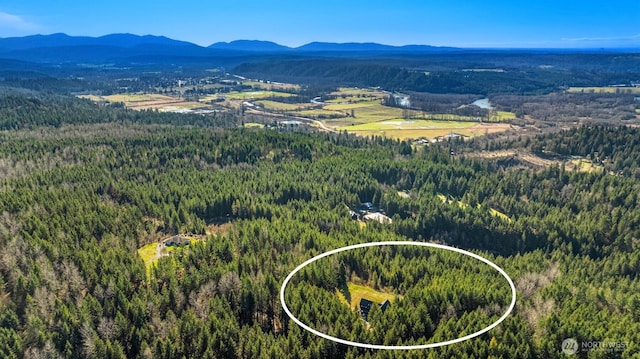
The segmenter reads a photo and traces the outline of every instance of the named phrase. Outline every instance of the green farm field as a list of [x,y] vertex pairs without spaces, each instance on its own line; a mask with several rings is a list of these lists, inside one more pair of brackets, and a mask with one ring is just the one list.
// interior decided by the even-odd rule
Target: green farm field
[[298,103],[292,104],[275,101],[267,100],[254,101],[255,105],[259,105],[268,110],[296,111],[314,106],[313,104],[307,103]]
[[382,98],[387,95],[383,92],[375,90],[358,88],[348,88],[345,87],[337,89],[339,90],[331,93],[331,95],[340,96],[355,96],[357,97],[370,96]]
[[489,118],[490,121],[503,121],[516,119],[516,117],[515,113],[511,112],[503,111],[494,111],[496,112],[492,112]]
[[306,116],[313,118],[328,117],[343,117],[344,113],[337,111],[333,111],[322,109],[314,109],[310,110],[299,111],[292,113],[292,114],[305,117]]
[[362,108],[369,107],[379,105],[379,101],[365,101],[355,102],[350,103],[333,103],[329,105],[324,106],[324,109],[341,111]]

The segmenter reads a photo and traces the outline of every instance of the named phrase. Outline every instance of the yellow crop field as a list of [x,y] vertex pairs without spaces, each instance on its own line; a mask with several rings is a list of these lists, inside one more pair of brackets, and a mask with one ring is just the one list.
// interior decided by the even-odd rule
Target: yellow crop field
[[628,87],[608,86],[603,87],[570,87],[567,92],[576,93],[619,93],[636,94],[640,94],[640,87]]
[[[510,125],[502,123],[485,123],[481,124],[475,122],[453,121],[413,120],[394,119],[394,120],[381,121],[373,123],[366,123],[352,126],[338,127],[337,130],[345,130],[352,133],[366,137],[375,136],[380,136],[403,140],[423,138],[433,139],[453,134],[469,137],[481,136],[486,134],[502,132],[510,129]],[[323,121],[329,123],[332,121]]]

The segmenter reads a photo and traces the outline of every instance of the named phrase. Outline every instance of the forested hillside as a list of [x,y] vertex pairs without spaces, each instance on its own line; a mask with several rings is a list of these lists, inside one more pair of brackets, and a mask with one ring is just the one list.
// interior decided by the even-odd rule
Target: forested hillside
[[[447,143],[418,148],[393,140],[359,138],[344,134],[282,133],[266,129],[220,128],[239,121],[229,114],[226,118],[159,114],[151,111],[134,112],[115,106],[100,107],[85,101],[17,96],[0,98],[0,174],[0,356],[11,358],[477,358],[563,358],[561,343],[566,339],[619,344],[616,348],[598,348],[578,353],[583,358],[634,358],[640,355],[640,186],[634,173],[574,172],[555,166],[541,170],[505,169],[489,161],[452,156]],[[478,338],[436,349],[402,352],[364,350],[337,344],[306,332],[286,316],[279,301],[279,289],[286,275],[305,260],[325,251],[356,243],[406,239],[418,241],[434,241],[472,251],[497,263],[515,280],[518,298],[514,312],[499,326]],[[364,252],[336,261],[323,261],[300,275],[286,296],[291,308],[324,331],[347,339],[363,338],[380,344],[427,343],[464,336],[495,320],[509,303],[509,286],[489,269],[464,262],[454,255],[433,251],[427,255],[410,250]],[[338,299],[335,291],[356,278],[365,284],[403,296],[384,314],[374,309],[367,322]],[[606,145],[637,137],[634,128],[598,130],[578,129],[566,151],[599,151],[614,159],[621,150],[626,158],[638,158],[636,147]],[[180,232],[199,238],[146,266],[137,249]],[[384,209],[392,224],[353,221],[349,211],[367,200]],[[527,146],[559,152],[567,133],[531,139]]]
[[474,94],[478,95],[499,94],[524,95],[547,94],[566,86],[603,86],[609,84],[627,83],[640,75],[637,57],[632,54],[596,54],[527,52],[475,51],[454,51],[450,53],[414,54],[404,56],[385,54],[352,57],[334,54],[318,58],[301,58],[290,56],[281,56],[275,59],[267,58],[243,63],[234,68],[234,72],[250,77],[265,78],[275,81],[314,84],[328,84],[338,86],[379,87],[392,91],[413,91],[443,94]]

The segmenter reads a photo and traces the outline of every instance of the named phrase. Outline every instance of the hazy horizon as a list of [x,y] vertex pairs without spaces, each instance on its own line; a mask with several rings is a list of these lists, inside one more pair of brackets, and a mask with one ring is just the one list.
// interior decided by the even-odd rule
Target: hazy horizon
[[103,3],[49,2],[42,0],[22,1],[11,0],[0,4],[0,37],[4,38],[43,34],[64,33],[69,35],[98,37],[116,33],[163,36],[204,46],[219,42],[242,40],[271,41],[285,46],[296,47],[312,42],[357,43],[371,42],[395,46],[412,45],[446,46],[469,48],[640,48],[640,30],[636,24],[640,11],[640,1],[623,0],[610,3],[570,0],[559,2],[548,1],[526,2],[495,0],[470,4],[463,1],[451,1],[434,4],[418,1],[362,1],[342,2],[334,0],[317,3],[287,1],[267,2],[252,0],[240,3],[228,2],[185,0],[179,7],[174,2],[141,0],[134,3],[119,0]]

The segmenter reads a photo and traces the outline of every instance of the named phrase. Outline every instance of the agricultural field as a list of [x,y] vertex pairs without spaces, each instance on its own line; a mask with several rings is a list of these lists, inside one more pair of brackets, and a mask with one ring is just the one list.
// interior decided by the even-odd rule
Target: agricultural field
[[135,93],[137,94],[117,94],[105,96],[86,95],[78,96],[96,102],[123,103],[128,108],[138,110],[155,109],[164,112],[178,112],[186,110],[192,110],[205,107],[202,103],[186,101],[182,99],[170,96],[159,94]]
[[[515,118],[515,113],[499,111],[492,112],[490,120],[494,124],[481,124],[478,118],[448,114],[431,114],[418,111],[386,106],[381,103],[389,94],[378,90],[354,88],[342,88],[329,94],[332,99],[324,103],[288,103],[266,98],[291,97],[295,94],[276,90],[293,91],[301,89],[298,85],[265,82],[261,81],[243,81],[242,84],[263,90],[239,91],[201,96],[198,102],[189,102],[177,97],[160,94],[137,93],[133,94],[118,94],[107,96],[80,96],[96,102],[122,102],[126,107],[137,110],[153,109],[163,112],[186,112],[209,107],[213,101],[218,106],[232,110],[238,110],[245,101],[257,106],[251,106],[252,112],[256,113],[263,110],[262,114],[267,115],[272,112],[321,121],[324,126],[333,130],[343,130],[365,136],[384,136],[398,139],[437,138],[455,133],[462,136],[469,137],[503,131],[508,128],[495,123]],[[210,86],[224,86],[219,83]]]
[[262,90],[275,91],[273,90],[280,91],[300,91],[300,85],[294,84],[285,83],[258,81],[242,81],[242,84],[246,86],[250,86],[254,88],[258,88]]
[[343,111],[354,109],[379,105],[379,101],[359,101],[361,102],[353,101],[350,103],[333,103],[337,101],[331,100],[329,105],[324,106],[324,109],[330,110]]
[[454,130],[465,129],[474,126],[476,122],[450,121],[420,120],[407,119],[395,119],[372,122],[340,128],[341,130],[356,131],[374,131],[397,130],[401,129],[405,130],[438,129]]
[[267,100],[261,100],[253,102],[254,104],[264,108],[268,110],[285,111],[301,111],[317,105],[309,103],[298,103],[292,104],[275,101]]
[[358,88],[343,87],[331,93],[331,95],[338,96],[342,96],[367,97],[373,97],[382,99],[388,95],[383,92],[377,90]]
[[619,93],[636,94],[640,94],[640,87],[628,87],[608,86],[603,87],[570,87],[567,92],[574,93],[612,93],[610,94]]
[[489,121],[504,121],[517,119],[515,113],[511,112],[503,111],[492,111],[490,115],[489,116]]
[[[403,110],[399,108],[385,106],[381,104],[376,104],[368,106],[350,109],[345,111],[350,114],[352,109],[354,117],[347,118],[344,123],[327,123],[327,125],[339,126],[343,126],[355,124],[363,124],[373,122],[402,118],[403,116]],[[327,106],[333,106],[332,104]]]
[[[238,92],[240,91],[231,92],[221,95],[230,100],[254,100],[267,98],[274,97],[288,97],[293,96],[293,94],[284,92],[274,91],[246,91]],[[214,97],[219,97],[218,95]]]
[[[316,119],[321,118],[341,118],[347,116],[343,113],[338,111],[332,111],[324,109],[312,109],[310,110],[298,111],[290,113],[291,114],[297,116],[307,117]],[[328,125],[330,123],[324,123]]]
[[452,133],[464,136],[471,137],[476,134],[469,130],[478,124],[474,122],[450,121],[416,120],[397,119],[394,119],[372,122],[337,128],[343,130],[365,136],[377,136],[381,135],[401,139],[434,138],[448,135]]

